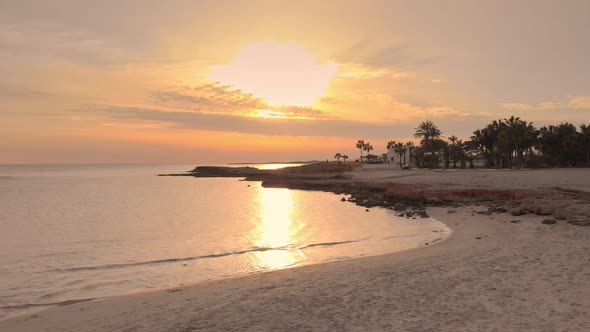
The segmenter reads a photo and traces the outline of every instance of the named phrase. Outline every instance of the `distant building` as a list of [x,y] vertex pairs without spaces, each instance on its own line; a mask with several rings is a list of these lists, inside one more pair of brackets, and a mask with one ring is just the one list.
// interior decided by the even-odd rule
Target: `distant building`
[[[387,163],[393,164],[399,167],[400,163],[400,156],[393,150],[395,149],[391,149],[386,153],[387,157]],[[414,161],[410,159],[410,148],[406,146],[405,149],[406,150],[405,157],[405,163],[404,160],[404,156],[401,157],[402,162],[402,166],[404,164],[409,164]]]

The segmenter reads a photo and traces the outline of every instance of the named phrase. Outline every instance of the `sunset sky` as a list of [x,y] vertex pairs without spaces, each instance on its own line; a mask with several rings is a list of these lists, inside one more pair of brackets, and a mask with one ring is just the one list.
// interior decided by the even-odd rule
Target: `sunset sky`
[[169,162],[214,163],[219,162],[327,159],[339,152],[358,158],[355,142],[361,138],[372,143],[377,154],[384,153],[387,140],[410,140],[416,123],[429,119],[437,123],[444,134],[468,138],[473,131],[491,120],[516,115],[540,125],[568,121],[577,124],[590,123],[590,0],[470,1],[257,1],[253,0],[233,1],[15,1],[0,0],[0,163],[118,163]]

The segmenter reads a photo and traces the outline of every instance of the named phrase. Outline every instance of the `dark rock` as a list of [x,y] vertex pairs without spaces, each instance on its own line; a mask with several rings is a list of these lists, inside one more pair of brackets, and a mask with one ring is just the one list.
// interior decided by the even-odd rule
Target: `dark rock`
[[499,206],[494,209],[494,212],[499,213],[504,213],[508,212],[508,208],[504,206]]
[[486,215],[488,216],[492,214],[492,212],[490,211],[479,211],[476,213],[482,215]]
[[510,215],[515,216],[520,216],[526,214],[526,212],[524,208],[520,207],[516,207],[509,210]]
[[540,222],[543,224],[547,224],[549,225],[557,223],[557,220],[553,219],[544,219],[544,220]]
[[394,206],[394,210],[399,211],[405,211],[407,208],[405,204],[401,203],[396,203]]
[[421,210],[417,212],[416,215],[422,218],[428,218],[430,217],[426,212],[425,210]]
[[511,220],[510,223],[519,223],[522,221],[520,220]]
[[348,200],[344,197],[342,197],[341,200],[343,202],[347,201]]
[[450,210],[452,209],[448,210],[447,211],[448,214],[453,214],[458,212],[455,210]]
[[436,197],[427,197],[425,200],[427,203],[435,205],[441,205],[445,202],[441,199]]
[[474,239],[478,239],[478,240],[483,238],[481,237],[477,237]]
[[371,210],[367,209],[364,211],[368,212]]

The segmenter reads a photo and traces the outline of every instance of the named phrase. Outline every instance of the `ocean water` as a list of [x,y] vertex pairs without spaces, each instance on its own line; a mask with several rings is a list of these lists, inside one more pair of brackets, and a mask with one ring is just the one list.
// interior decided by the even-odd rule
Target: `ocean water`
[[[157,177],[161,173],[177,173],[192,169],[195,165],[39,165],[7,166],[0,166],[0,319],[25,310],[75,301],[178,286],[197,282],[291,267],[393,252],[415,247],[444,237],[449,231],[442,223],[432,219],[409,220],[395,216],[392,210],[374,208],[368,211],[351,203],[340,201],[341,196],[329,193],[271,188],[262,188],[258,182],[247,182],[229,178]],[[262,168],[274,168],[278,165],[257,165]]]

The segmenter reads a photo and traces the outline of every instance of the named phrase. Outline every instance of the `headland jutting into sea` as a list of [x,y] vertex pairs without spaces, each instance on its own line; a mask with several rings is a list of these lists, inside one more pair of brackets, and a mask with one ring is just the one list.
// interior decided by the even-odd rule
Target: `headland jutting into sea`
[[[507,213],[513,216],[520,216],[529,213],[548,217],[547,223],[552,223],[551,219],[563,220],[573,225],[590,226],[590,192],[557,187],[527,188],[522,189],[497,187],[489,188],[462,186],[443,186],[425,183],[400,183],[394,180],[388,181],[354,176],[352,172],[364,168],[363,164],[355,163],[316,163],[273,170],[262,170],[252,167],[198,166],[188,172],[179,174],[161,174],[161,176],[224,177],[243,178],[244,181],[260,181],[263,187],[326,191],[350,196],[347,201],[369,208],[377,206],[393,209],[410,218],[415,214],[426,216],[425,207],[455,207],[467,205],[473,206],[486,205],[488,209],[478,213],[489,215],[493,213]],[[401,176],[414,176],[410,170],[399,170]]]

